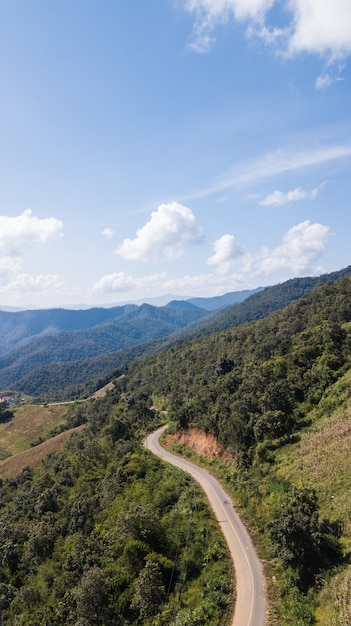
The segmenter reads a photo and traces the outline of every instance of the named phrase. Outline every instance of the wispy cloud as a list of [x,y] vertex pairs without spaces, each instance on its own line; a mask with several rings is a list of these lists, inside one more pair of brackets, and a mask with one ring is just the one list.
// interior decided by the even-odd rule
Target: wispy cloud
[[[327,0],[269,0],[183,0],[183,5],[186,11],[194,16],[195,21],[190,47],[198,52],[207,52],[215,41],[215,29],[220,25],[232,19],[238,22],[245,22],[249,34],[259,36],[269,45],[290,56],[306,52],[327,58],[330,63],[347,57],[351,52],[351,5],[349,0],[334,0],[332,4]],[[285,9],[286,21],[284,25],[274,23],[274,13],[270,10],[279,3]]]
[[337,144],[335,145],[299,151],[288,151],[280,150],[272,152],[257,158],[241,162],[237,164],[232,168],[214,181],[213,184],[188,196],[186,200],[205,197],[215,193],[234,188],[244,187],[256,183],[284,174],[318,165],[351,156],[351,144]]
[[104,229],[103,229],[101,233],[106,239],[110,239],[114,236],[115,232],[114,230],[108,227]]
[[315,82],[315,86],[317,90],[322,90],[327,88],[330,87],[333,83],[342,81],[344,79],[339,76],[333,76],[328,72],[324,71],[323,73],[318,76]]
[[320,191],[326,183],[325,182],[310,191],[304,190],[301,186],[287,192],[276,190],[266,196],[259,204],[263,206],[278,206],[285,205],[289,203],[304,200],[310,200],[315,199]]

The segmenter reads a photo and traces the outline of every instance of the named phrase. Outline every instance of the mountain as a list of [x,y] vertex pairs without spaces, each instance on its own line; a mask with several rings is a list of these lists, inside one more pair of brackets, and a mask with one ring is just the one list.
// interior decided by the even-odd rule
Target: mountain
[[[194,623],[216,626],[226,617],[232,591],[229,582],[231,572],[223,566],[225,551],[209,529],[204,503],[192,482],[152,457],[141,445],[146,432],[156,428],[166,416],[171,425],[166,445],[176,444],[177,454],[185,453],[184,441],[193,447],[192,454],[200,454],[195,443],[212,443],[205,461],[226,484],[235,505],[251,531],[264,566],[269,596],[269,621],[280,626],[350,624],[351,577],[350,560],[351,532],[349,503],[351,495],[351,275],[335,280],[322,280],[294,302],[259,319],[187,341],[180,341],[129,365],[107,377],[112,389],[105,397],[69,405],[65,429],[85,424],[83,431],[74,433],[63,448],[50,453],[35,471],[28,463],[20,475],[2,479],[2,505],[0,513],[1,593],[3,616],[7,623],[40,624],[96,623],[96,606],[100,611],[98,621],[105,624],[170,623],[170,605],[177,624]],[[272,291],[271,307],[308,287],[305,281]],[[253,307],[252,316],[268,311],[269,291],[259,307]],[[179,602],[179,579],[182,583],[184,603]],[[174,605],[164,604],[166,588]],[[198,462],[202,463],[207,450],[203,444]]]
[[[22,326],[17,326],[17,339],[22,332],[22,337],[15,348],[0,357],[0,388],[7,388],[27,374],[52,363],[68,363],[72,361],[81,361],[109,353],[138,344],[158,340],[205,316],[209,313],[187,302],[181,308],[172,306],[156,307],[146,304],[139,307],[132,305],[118,307],[116,311],[104,310],[92,310],[84,312],[78,312],[54,310],[51,318],[50,311],[41,312],[41,315],[31,315],[32,311],[21,315]],[[104,316],[118,313],[114,317],[94,326],[88,325]],[[24,331],[37,333],[23,341]],[[74,326],[82,323],[81,318],[87,327],[73,330]],[[44,325],[50,321],[52,326]],[[57,330],[63,327],[69,330]],[[13,338],[10,332],[7,337]]]
[[245,290],[227,293],[221,296],[217,296],[208,298],[203,297],[191,298],[187,300],[189,302],[193,304],[209,311],[214,311],[218,309],[240,303],[255,293],[261,291],[264,287],[260,287],[250,290]]
[[135,303],[124,303],[118,306],[108,307],[80,308],[76,310],[62,308],[23,310],[7,307],[0,307],[0,355],[10,351],[27,340],[34,337],[38,338],[44,335],[53,335],[61,331],[81,330],[94,327],[107,321],[123,317],[145,305],[161,308],[166,306],[190,311],[192,306],[209,311],[213,311],[222,307],[242,301],[257,290],[245,290],[211,298],[196,298],[190,299],[173,297],[169,295],[151,299],[147,302],[142,301]]
[[162,400],[162,410],[167,412],[178,454],[182,454],[184,442],[190,441],[194,452],[198,452],[197,443],[207,435],[209,442],[214,440],[227,452],[228,460],[215,458],[210,451],[206,460],[231,488],[234,499],[248,520],[265,565],[268,584],[274,579],[274,592],[269,597],[274,606],[274,623],[328,626],[332,624],[350,624],[351,580],[350,556],[351,534],[350,517],[351,469],[351,276],[319,285],[287,307],[256,321],[176,345],[130,365],[122,378],[114,382],[127,399],[142,390],[143,396]]
[[351,273],[351,266],[342,270],[317,277],[296,278],[254,293],[242,302],[213,312],[205,311],[186,301],[174,301],[163,307],[154,307],[150,305],[119,307],[122,311],[118,317],[96,326],[78,331],[62,331],[50,336],[36,337],[0,357],[0,389],[11,388],[34,395],[39,395],[78,385],[79,389],[67,391],[76,395],[83,392],[81,386],[95,378],[101,379],[107,376],[109,372],[155,351],[202,337],[256,320],[264,318],[273,311],[280,310],[309,292],[316,286],[328,282],[333,282]]

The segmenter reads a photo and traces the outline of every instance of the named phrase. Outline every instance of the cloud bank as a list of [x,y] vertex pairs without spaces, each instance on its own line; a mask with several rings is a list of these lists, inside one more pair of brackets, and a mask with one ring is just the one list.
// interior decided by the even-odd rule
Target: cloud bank
[[124,272],[118,272],[104,276],[93,286],[92,291],[98,293],[110,294],[123,292],[144,291],[144,296],[153,294],[155,289],[159,292],[195,295],[216,294],[243,288],[256,287],[259,283],[264,284],[268,275],[270,276],[270,283],[301,275],[321,273],[316,263],[327,249],[327,243],[330,236],[329,227],[319,223],[312,223],[308,219],[290,228],[284,235],[280,243],[274,248],[263,247],[255,254],[249,254],[236,241],[233,235],[225,234],[213,243],[214,254],[208,258],[207,264],[213,267],[213,271],[196,275],[186,275],[179,278],[168,278],[166,272],[139,277],[135,277]]

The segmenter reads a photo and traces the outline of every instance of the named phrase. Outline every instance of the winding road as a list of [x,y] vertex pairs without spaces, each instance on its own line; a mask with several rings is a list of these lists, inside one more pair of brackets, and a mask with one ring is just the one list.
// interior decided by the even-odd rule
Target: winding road
[[146,438],[145,447],[165,461],[170,463],[189,473],[200,485],[207,497],[227,542],[233,560],[236,576],[236,589],[237,595],[234,615],[231,626],[267,626],[267,610],[265,594],[265,586],[262,565],[258,559],[247,531],[235,511],[228,496],[216,479],[206,471],[196,465],[165,450],[159,443],[159,437],[168,426],[163,426]]

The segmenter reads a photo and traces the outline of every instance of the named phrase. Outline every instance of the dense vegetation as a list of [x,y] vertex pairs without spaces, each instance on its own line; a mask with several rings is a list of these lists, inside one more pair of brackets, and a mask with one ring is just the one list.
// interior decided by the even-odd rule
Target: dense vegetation
[[346,278],[316,288],[283,311],[275,312],[265,319],[172,348],[146,359],[141,367],[133,364],[121,382],[126,392],[137,388],[160,399],[180,428],[185,429],[195,426],[215,435],[221,443],[231,450],[236,461],[228,477],[238,499],[262,534],[272,556],[284,567],[283,606],[279,624],[312,624],[312,608],[307,606],[308,590],[315,588],[323,574],[348,561],[348,549],[342,549],[343,524],[320,515],[319,501],[312,485],[308,488],[276,475],[274,469],[276,451],[290,445],[308,425],[312,411],[318,407],[331,386],[349,371],[351,363],[351,278]]
[[85,422],[84,432],[72,435],[65,449],[48,456],[38,472],[27,467],[18,478],[1,481],[0,520],[0,604],[5,625],[39,626],[44,624],[85,626],[143,624],[155,625],[220,624],[232,602],[232,585],[226,552],[217,525],[204,504],[202,496],[187,477],[173,468],[167,467],[140,446],[142,432],[157,425],[157,418],[146,396],[134,395],[121,399],[118,394],[111,394],[104,398],[71,407],[67,427]]
[[[229,605],[229,583],[221,540],[208,538],[214,531],[199,493],[194,507],[194,486],[176,470],[165,467],[141,448],[140,441],[144,432],[160,423],[153,406],[166,410],[175,430],[191,430],[194,426],[214,435],[231,454],[232,462],[216,463],[216,471],[221,473],[254,533],[269,573],[271,601],[270,624],[280,626],[349,625],[350,612],[341,608],[333,612],[331,604],[338,599],[337,607],[349,606],[351,597],[350,567],[351,521],[348,506],[330,506],[349,499],[351,486],[340,481],[320,482],[320,474],[325,474],[323,451],[327,448],[326,438],[333,440],[343,459],[351,457],[342,450],[341,442],[351,436],[351,334],[351,276],[324,282],[311,290],[301,283],[307,293],[285,308],[260,319],[186,342],[183,338],[169,347],[123,367],[113,373],[114,391],[104,399],[73,405],[67,427],[87,422],[83,435],[74,435],[65,449],[48,457],[39,473],[26,470],[15,480],[4,481],[1,491],[0,540],[0,593],[7,625],[71,624],[86,626],[93,624],[197,625],[222,623]],[[333,456],[334,464],[350,476],[351,466]],[[300,284],[284,285],[280,301]],[[181,520],[191,518],[191,543]],[[331,411],[349,401],[342,418]],[[272,303],[265,309],[248,309],[259,319]],[[269,298],[269,290],[251,296],[255,298]],[[227,311],[231,317],[236,308]]]

